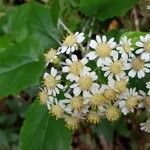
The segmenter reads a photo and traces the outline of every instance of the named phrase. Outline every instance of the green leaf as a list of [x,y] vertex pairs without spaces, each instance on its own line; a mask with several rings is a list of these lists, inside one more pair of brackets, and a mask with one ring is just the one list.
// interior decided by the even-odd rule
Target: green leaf
[[0,130],[0,148],[3,149],[9,149],[8,137],[7,136],[5,132],[6,131]]
[[122,16],[135,5],[138,1],[139,0],[128,0],[124,1],[120,0],[88,0],[88,3],[87,0],[80,0],[80,9],[85,15],[94,17],[98,18],[98,19],[103,21],[109,18],[111,18],[115,16]]
[[101,133],[109,143],[112,143],[113,139],[114,131],[114,129],[110,122],[106,119],[102,119],[101,123],[94,128],[94,133],[95,133],[99,136]]
[[64,122],[61,120],[56,120],[50,117],[50,115],[49,115],[46,107],[39,104],[39,101],[36,100],[29,108],[26,115],[26,119],[21,130],[21,138],[20,145],[22,150],[65,150],[69,150],[71,146],[71,138],[72,132],[66,128],[65,129]]
[[51,8],[51,12],[50,10],[53,22],[54,25],[57,26],[57,24],[60,12],[61,9],[59,4],[59,0],[53,0],[52,3]]
[[39,43],[31,38],[27,38],[27,39],[18,44],[11,47],[1,53],[0,58],[0,88],[1,86],[0,95],[1,97],[4,96],[11,94],[15,94],[19,92],[21,90],[31,85],[37,84],[39,82],[39,78],[41,75],[44,68],[43,62],[41,60],[41,58],[40,58],[43,51],[43,50]]
[[58,27],[54,25],[53,22],[51,15],[50,10],[49,8],[46,8],[38,3],[33,2],[29,4],[30,6],[30,15],[28,19],[29,24],[27,25],[28,27],[28,32],[33,35],[35,39],[39,41],[44,47],[53,47],[57,45],[58,45],[59,41],[59,34],[57,28]]
[[128,130],[127,125],[123,117],[121,117],[115,124],[115,129],[117,132],[117,134],[125,137],[129,137],[130,135],[129,128]]
[[[58,18],[58,17],[55,13],[51,14],[50,7],[45,7],[39,3],[35,2],[30,2],[30,3],[19,6],[13,8],[8,11],[6,16],[4,16],[0,22],[0,33],[2,34],[9,35],[9,36],[13,42],[18,43],[25,39],[26,37],[31,36],[39,42],[46,48],[52,47],[58,45],[59,41],[59,34],[57,28],[57,27],[55,24]],[[16,20],[17,17],[17,22]],[[55,17],[55,21],[54,19]]]

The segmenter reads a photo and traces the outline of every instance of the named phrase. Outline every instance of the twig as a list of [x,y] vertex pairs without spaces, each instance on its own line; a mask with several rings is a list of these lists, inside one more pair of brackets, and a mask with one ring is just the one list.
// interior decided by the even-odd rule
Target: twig
[[[88,37],[90,39],[92,35],[92,29],[94,25],[95,19],[96,18],[93,18],[91,23],[90,28],[91,28],[89,32]],[[88,41],[86,50],[85,51],[85,55],[86,53],[87,52],[89,51],[89,45],[90,41]]]
[[140,29],[139,24],[140,26],[139,21],[139,20],[136,8],[134,8],[133,11],[134,20],[136,32],[137,31],[141,30]]

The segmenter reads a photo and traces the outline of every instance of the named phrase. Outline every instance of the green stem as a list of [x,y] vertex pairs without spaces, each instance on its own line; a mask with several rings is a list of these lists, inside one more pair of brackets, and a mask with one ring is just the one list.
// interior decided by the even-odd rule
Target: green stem
[[63,22],[59,19],[58,23],[65,29],[63,30],[66,30],[69,34],[73,34],[72,33]]

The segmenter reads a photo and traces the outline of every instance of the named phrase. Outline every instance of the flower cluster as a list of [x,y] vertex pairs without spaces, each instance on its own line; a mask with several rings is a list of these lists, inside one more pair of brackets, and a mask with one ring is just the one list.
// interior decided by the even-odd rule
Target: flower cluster
[[[81,121],[86,121],[93,124],[100,123],[102,118],[106,118],[110,121],[117,121],[121,115],[126,115],[137,111],[145,109],[150,113],[150,84],[149,80],[150,66],[150,35],[141,36],[137,42],[133,45],[132,41],[125,36],[120,39],[119,43],[116,43],[114,38],[109,39],[104,35],[102,36],[96,35],[96,38],[89,41],[86,45],[85,38],[84,33],[75,32],[75,34],[71,33],[64,39],[62,44],[57,50],[51,49],[46,53],[44,54],[47,66],[51,69],[44,73],[43,80],[43,84],[39,96],[42,104],[47,104],[50,113],[57,118],[64,118],[67,127],[69,128],[76,129],[79,125]],[[141,129],[150,132],[150,119],[146,123],[141,123]],[[145,82],[146,89],[144,91],[137,88],[135,84],[140,84],[140,82]],[[83,44],[88,46],[88,50]]]

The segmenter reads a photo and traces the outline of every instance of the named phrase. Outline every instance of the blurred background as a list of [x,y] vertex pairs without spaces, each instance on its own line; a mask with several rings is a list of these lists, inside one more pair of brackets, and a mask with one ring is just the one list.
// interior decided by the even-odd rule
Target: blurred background
[[[20,77],[20,74],[15,79],[15,73],[11,73],[11,75],[2,74],[4,68],[1,66],[15,66],[19,60],[11,61],[11,58],[17,56],[14,52],[16,48],[18,53],[22,48],[27,49],[33,47],[38,50],[41,58],[45,50],[51,47],[56,47],[60,38],[65,34],[57,24],[57,17],[59,11],[60,18],[72,32],[78,31],[82,31],[86,33],[86,36],[94,36],[97,34],[105,34],[109,37],[113,36],[118,40],[123,33],[127,31],[139,31],[148,32],[150,28],[150,10],[147,9],[147,5],[150,5],[150,0],[127,0],[129,1],[124,0],[124,6],[117,3],[109,6],[113,6],[117,9],[112,10],[117,13],[111,16],[111,11],[106,14],[105,7],[108,4],[103,4],[100,9],[96,10],[98,0],[91,0],[87,1],[77,0],[59,0],[59,7],[55,4],[54,0],[31,0],[0,0],[0,55],[2,54],[0,62],[0,81],[0,98],[1,96],[0,105],[0,150],[20,150],[19,142],[20,138],[20,130],[23,124],[26,111],[30,104],[36,99],[40,84],[41,75],[44,69],[42,62],[32,65],[37,69],[32,72],[33,76],[28,76],[28,70],[24,68]],[[139,122],[145,121],[145,115],[143,111],[141,115],[131,116],[125,120],[122,118],[115,124],[111,124],[104,120],[102,121],[101,125],[93,126],[83,125],[81,128],[74,132],[72,139],[72,149],[77,150],[107,150],[111,149],[120,150],[128,150],[133,149],[146,150],[150,150],[150,135],[142,132],[139,129]],[[12,52],[4,58],[2,53],[8,49]],[[36,55],[31,50],[29,55],[36,59]],[[49,14],[51,13],[54,24],[49,21]],[[117,6],[122,8],[125,12],[119,12]],[[33,78],[26,81],[23,75],[24,74],[26,78]],[[28,57],[25,53],[21,55]],[[9,61],[14,63],[9,65]],[[40,45],[37,44],[40,40]],[[20,69],[15,71],[20,72]],[[92,4],[93,8],[89,6]],[[6,63],[2,64],[4,60]],[[108,3],[112,1],[109,0]]]

